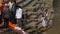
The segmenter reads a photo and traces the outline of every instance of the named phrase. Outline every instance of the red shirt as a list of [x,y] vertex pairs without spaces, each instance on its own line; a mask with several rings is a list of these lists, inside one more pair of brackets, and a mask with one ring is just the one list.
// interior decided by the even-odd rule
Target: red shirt
[[5,5],[4,0],[2,0],[2,7],[1,5],[0,9],[2,12],[3,14],[4,7],[4,3]]
[[5,5],[4,0],[2,0],[2,7],[1,5],[0,9],[2,13],[3,16],[4,7],[4,3]]

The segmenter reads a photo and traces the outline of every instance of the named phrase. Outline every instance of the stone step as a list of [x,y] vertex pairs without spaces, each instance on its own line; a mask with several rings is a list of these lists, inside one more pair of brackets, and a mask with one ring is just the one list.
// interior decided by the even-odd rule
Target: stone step
[[38,21],[38,19],[28,19],[26,20],[31,22],[32,21]]
[[30,15],[30,17],[31,19],[39,17],[36,15],[38,14],[34,14]]
[[36,4],[34,7],[36,8],[32,11],[34,12],[38,12],[36,11],[40,8],[40,4]]
[[27,0],[23,2],[24,3],[18,4],[23,7],[28,5],[28,4],[32,2],[32,0]]
[[33,0],[30,4],[25,7],[27,7],[36,5],[37,0]]
[[42,14],[42,13],[41,9],[38,9],[37,11],[38,13],[37,14],[38,18],[40,18]]
[[42,24],[40,23],[37,25],[37,29],[41,28],[42,26]]
[[40,8],[40,4],[35,5],[37,6],[31,7],[32,6],[28,7],[23,8],[26,9],[29,11],[35,11],[39,9]]
[[26,7],[23,9],[27,9],[27,11],[31,11],[31,12],[36,8],[34,7]]
[[33,27],[37,26],[35,24],[38,22],[32,22],[24,26],[26,27],[30,27],[35,26]]
[[27,0],[17,0],[16,3],[19,4],[24,2],[25,1]]
[[13,31],[9,29],[11,28],[2,28],[4,29],[0,29],[0,34],[13,34],[11,33],[15,34],[15,32],[11,32]]

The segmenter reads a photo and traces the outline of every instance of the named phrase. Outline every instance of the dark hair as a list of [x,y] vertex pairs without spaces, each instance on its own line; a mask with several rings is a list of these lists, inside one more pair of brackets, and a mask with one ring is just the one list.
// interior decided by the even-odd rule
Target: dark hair
[[15,6],[18,8],[23,8],[20,6]]

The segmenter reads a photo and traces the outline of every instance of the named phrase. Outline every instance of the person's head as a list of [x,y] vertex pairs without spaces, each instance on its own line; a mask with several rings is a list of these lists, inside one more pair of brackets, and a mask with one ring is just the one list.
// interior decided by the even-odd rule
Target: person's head
[[48,11],[48,9],[45,9],[46,14]]
[[16,9],[21,8],[23,7],[19,6],[16,6],[18,8]]
[[13,1],[13,4],[16,4],[16,1]]
[[7,4],[4,5],[6,6],[4,7],[9,8],[9,5]]

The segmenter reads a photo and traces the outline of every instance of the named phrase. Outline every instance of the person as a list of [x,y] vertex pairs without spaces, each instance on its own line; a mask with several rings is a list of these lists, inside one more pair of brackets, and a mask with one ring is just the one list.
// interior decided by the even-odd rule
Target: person
[[26,32],[21,28],[22,27],[17,26],[10,21],[9,20],[8,25],[9,27],[19,34],[30,34]]
[[45,17],[43,15],[41,18],[42,22],[42,26],[45,27],[47,26],[45,19]]
[[41,31],[45,31],[47,28],[47,23],[45,19],[45,16],[43,15],[42,14],[41,19],[42,23],[40,24],[42,24]]
[[13,1],[12,10],[11,15],[12,13],[12,19],[13,23],[17,24],[16,23],[16,17],[15,19],[16,11],[16,2]]
[[17,6],[16,15],[17,22],[18,26],[22,27],[21,18],[22,20],[22,10],[21,6]]
[[8,4],[5,4],[4,13],[4,18],[3,16],[4,20],[4,28],[8,28],[8,24],[10,16],[10,12]]
[[21,27],[17,26],[16,27],[16,23],[15,25],[9,18],[10,18],[10,12],[8,4],[5,4],[4,13],[4,26],[2,27],[7,28],[9,28],[17,31],[17,33],[22,34],[27,34]]
[[46,20],[49,20],[49,13],[47,7],[44,12]]
[[2,1],[1,5],[2,3],[1,10],[3,14],[3,12],[5,3],[4,0],[2,0]]
[[12,9],[12,13],[15,18],[16,10],[16,2],[13,1]]
[[0,2],[0,25],[2,22],[2,12],[1,8],[2,4]]
[[5,2],[4,4],[4,0],[1,0],[0,5],[0,26],[4,26],[2,24],[3,13],[4,7]]
[[14,1],[10,0],[8,4],[9,6],[10,11],[11,11],[13,3],[13,2]]

